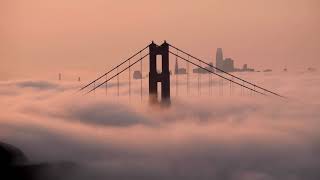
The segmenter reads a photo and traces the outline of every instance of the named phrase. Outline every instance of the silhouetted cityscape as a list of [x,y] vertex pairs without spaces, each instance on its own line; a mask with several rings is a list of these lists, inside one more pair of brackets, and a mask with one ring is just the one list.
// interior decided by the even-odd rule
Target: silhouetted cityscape
[[[234,64],[234,60],[230,58],[225,58],[224,60],[223,52],[222,48],[217,48],[216,55],[216,66],[217,68],[222,70],[226,72],[252,72],[255,70],[252,68],[248,68],[248,65],[246,64],[244,64],[242,68],[235,68]],[[219,72],[218,70],[217,72]]]

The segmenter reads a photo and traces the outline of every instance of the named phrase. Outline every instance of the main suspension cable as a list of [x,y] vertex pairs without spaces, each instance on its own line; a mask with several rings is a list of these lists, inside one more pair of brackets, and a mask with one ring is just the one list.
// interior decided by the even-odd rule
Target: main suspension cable
[[233,82],[233,83],[243,87],[245,88],[253,91],[266,96],[267,95],[263,93],[258,91],[246,86],[232,80],[225,77],[210,70],[202,67],[195,63],[189,60],[185,59],[185,58],[178,55],[177,54],[170,51],[168,52],[174,55],[179,57],[179,58],[189,62],[190,63],[198,67],[207,71],[220,77],[223,79]]
[[83,90],[92,84],[99,80],[105,76],[118,68],[122,65],[126,63],[126,62],[130,60],[140,53],[147,49],[149,46],[149,45],[147,46],[136,53],[121,63],[109,71],[97,78],[86,85],[80,89],[78,90],[81,91]]
[[109,81],[115,77],[119,75],[129,68],[130,67],[131,67],[140,61],[144,58],[148,56],[149,54],[149,53],[145,55],[133,63],[129,66],[125,68],[121,71],[116,74],[107,80],[101,83],[93,89],[92,88],[89,92],[85,93],[87,94],[93,91]]
[[208,63],[184,51],[170,44],[169,45],[169,46],[189,56],[213,68],[231,76],[237,79],[245,82],[260,89],[272,94],[283,98],[288,98],[279,94],[266,89],[257,85],[247,81],[243,79],[229,73]]

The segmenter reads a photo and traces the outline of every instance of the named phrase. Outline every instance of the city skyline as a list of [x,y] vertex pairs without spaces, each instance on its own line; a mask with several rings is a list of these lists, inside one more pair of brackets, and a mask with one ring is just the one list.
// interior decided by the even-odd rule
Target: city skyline
[[320,45],[320,0],[205,0],[199,1],[171,0],[152,1],[148,0],[122,0],[0,0],[0,180],[144,180],[320,180],[320,132],[318,128],[320,124],[320,63],[319,59]]
[[[35,0],[19,0],[19,2],[5,0],[0,3],[2,24],[0,57],[2,64],[0,68],[0,79],[11,79],[43,77],[56,77],[56,72],[72,72],[77,73],[81,72],[82,76],[93,76],[95,72],[100,72],[125,58],[124,54],[129,54],[152,40],[159,42],[165,40],[182,45],[182,48],[190,50],[206,59],[212,59],[216,55],[211,52],[219,47],[223,47],[226,54],[230,54],[240,64],[248,63],[257,69],[268,68],[281,70],[284,68],[301,70],[311,67],[319,66],[318,53],[320,49],[318,32],[320,31],[318,8],[320,3],[318,0],[285,0],[279,1],[273,0],[261,2],[253,0],[231,2],[218,0],[208,0],[197,3],[178,1],[172,2],[167,0],[154,3],[158,13],[150,13],[147,7],[148,1],[142,0],[127,3],[94,0],[89,3],[84,1],[75,2],[71,1],[60,1],[44,0],[40,2]],[[193,38],[189,39],[190,34],[194,34]],[[89,61],[94,63],[88,65]],[[182,3],[185,7],[181,8]],[[55,72],[53,76],[51,72]]]

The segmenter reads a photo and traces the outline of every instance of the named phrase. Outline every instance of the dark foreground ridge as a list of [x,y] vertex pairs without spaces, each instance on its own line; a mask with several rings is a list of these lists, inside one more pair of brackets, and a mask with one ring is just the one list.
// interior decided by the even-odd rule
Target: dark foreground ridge
[[21,150],[11,145],[4,143],[0,142],[0,179],[3,180],[48,180],[58,180],[62,178],[61,175],[66,175],[66,172],[71,172],[74,166],[74,163],[62,163],[52,164],[46,163],[36,164],[32,164]]

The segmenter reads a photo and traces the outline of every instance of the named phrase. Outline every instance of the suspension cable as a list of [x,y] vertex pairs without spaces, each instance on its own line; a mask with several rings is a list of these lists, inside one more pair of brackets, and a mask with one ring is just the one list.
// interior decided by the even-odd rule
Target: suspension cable
[[[176,96],[178,96],[178,85],[179,87],[178,80],[179,71],[178,66],[178,58],[176,55],[176,63],[177,67],[175,68],[176,72],[175,71],[176,81]],[[178,55],[178,50],[177,53]]]
[[[95,88],[95,83],[93,83],[93,84],[94,90]],[[95,94],[95,90],[94,91],[94,96]]]
[[140,52],[141,61],[140,62],[140,69],[141,73],[140,84],[140,93],[141,103],[143,99],[143,83],[142,85],[143,81],[142,83],[143,78],[142,80],[143,76],[143,68],[142,70],[143,66],[143,60],[142,60],[144,57],[142,59],[142,55]]
[[[106,96],[108,96],[108,82],[106,82]],[[108,80],[108,75],[106,73],[106,80]]]
[[[105,81],[101,83],[93,89],[92,89],[85,94],[87,94],[93,91],[98,88],[104,84],[108,82],[114,78],[118,75],[122,73],[129,68],[129,67],[124,68],[122,71],[121,71],[111,77]],[[140,61],[144,58],[148,56],[150,54],[148,53],[142,57],[130,65],[130,66],[131,67]]]
[[243,81],[260,89],[277,96],[284,98],[286,98],[286,97],[279,94],[266,89],[257,85],[247,81],[243,79],[229,73],[208,63],[207,63],[204,61],[180,49],[170,44],[169,45],[169,46],[193,58],[200,61],[205,64],[208,65],[213,68],[220,71],[233,77],[239,80]]
[[131,69],[130,64],[131,64],[129,59],[129,78],[128,76],[129,80],[129,101],[131,98]]
[[232,83],[233,82],[229,81],[230,85],[230,90],[229,88],[230,97],[232,94]]
[[[186,60],[187,72],[187,95],[189,95],[189,64]],[[189,57],[188,55],[188,59],[189,61]]]
[[221,78],[221,91],[222,89],[221,93],[222,91],[222,96],[224,96],[224,81],[222,80],[225,80]]
[[117,96],[119,96],[119,78],[118,67],[117,70]]
[[[199,68],[199,92],[201,97],[201,82],[202,84],[201,77],[201,71]],[[201,61],[199,61],[199,64],[201,68]]]
[[147,46],[136,53],[124,61],[120,63],[120,64],[116,66],[112,69],[99,77],[89,83],[80,89],[78,90],[80,91],[84,90],[86,88],[100,79],[106,75],[110,73],[115,70],[122,65],[133,58],[137,55],[145,50],[149,47],[149,45]]
[[[198,87],[197,85],[198,89],[198,97],[200,94],[200,69],[199,67],[197,73],[198,71]],[[198,66],[200,66],[199,64]],[[200,62],[200,61],[199,60],[199,62]]]
[[246,86],[232,80],[225,77],[210,70],[202,67],[195,63],[189,60],[185,59],[185,58],[178,55],[170,51],[168,52],[170,53],[179,57],[179,58],[189,62],[190,63],[198,67],[207,71],[220,77],[226,80],[231,81],[235,84],[236,84],[243,87],[256,92],[258,93],[266,96],[267,95],[263,93],[258,91]]

